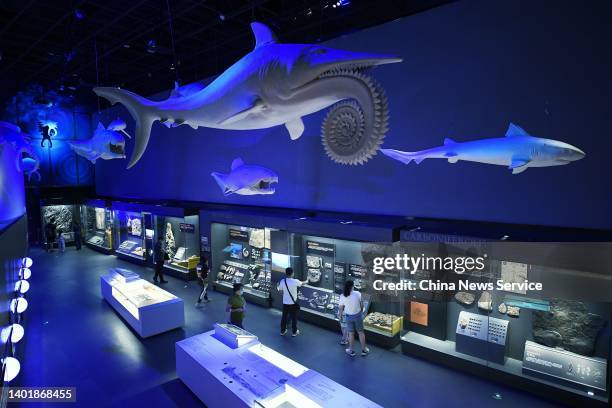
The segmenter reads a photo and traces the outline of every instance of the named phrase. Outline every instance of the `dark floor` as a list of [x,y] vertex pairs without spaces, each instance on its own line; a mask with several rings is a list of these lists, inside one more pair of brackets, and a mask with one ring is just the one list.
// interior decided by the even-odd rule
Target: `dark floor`
[[[194,305],[199,286],[194,282],[187,283],[168,277],[169,283],[163,287],[185,300],[185,327],[141,341],[101,297],[99,277],[115,266],[130,268],[149,280],[153,274],[151,269],[134,265],[86,248],[79,252],[69,247],[64,255],[46,253],[38,249],[30,251],[34,261],[31,289],[28,293],[29,307],[27,311],[25,357],[19,379],[22,386],[77,386],[77,405],[91,407],[105,406],[136,407],[202,406],[199,401],[176,377],[174,343],[179,340],[211,329],[213,323],[228,320],[224,310],[226,295],[212,292],[212,302],[197,309]],[[372,353],[366,358],[348,358],[338,343],[339,334],[308,324],[301,323],[302,336],[295,338],[278,336],[279,311],[249,305],[244,327],[257,334],[263,343],[386,407],[551,407],[556,405],[512,389],[401,354],[398,350],[390,351],[372,347]],[[491,397],[496,391],[502,394],[503,400],[496,400]]]

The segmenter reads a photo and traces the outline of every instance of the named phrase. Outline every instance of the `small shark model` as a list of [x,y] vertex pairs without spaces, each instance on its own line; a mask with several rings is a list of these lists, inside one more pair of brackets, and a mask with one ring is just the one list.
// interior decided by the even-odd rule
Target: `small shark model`
[[333,105],[323,123],[322,136],[326,152],[332,160],[344,164],[362,164],[376,154],[388,129],[388,107],[383,88],[365,73],[368,69],[378,65],[400,62],[400,58],[394,56],[337,50],[319,45],[303,44],[280,44],[272,30],[260,23],[251,23],[256,43],[255,48],[205,87],[200,84],[191,84],[181,88],[177,86],[168,99],[158,102],[152,101],[126,90],[110,87],[96,87],[93,92],[114,104],[118,102],[124,105],[136,121],[135,148],[127,168],[134,166],[145,152],[153,123],[158,120],[170,128],[185,124],[195,129],[202,127],[236,130],[262,129],[285,124],[292,140],[298,139],[304,132],[303,117]]
[[74,141],[69,143],[73,151],[77,154],[85,158],[95,164],[96,160],[100,158],[105,160],[125,158],[125,140],[121,132],[127,135],[125,132],[126,123],[121,120],[117,119],[106,128],[99,122],[92,138],[84,141]]
[[[0,143],[10,143],[16,151],[15,163],[17,170],[21,172],[26,171],[29,178],[32,173],[34,173],[38,171],[40,160],[38,156],[31,145],[31,137],[27,134],[22,132],[20,127],[11,123],[0,121]],[[27,161],[25,166],[23,154],[27,154],[32,162]]]
[[278,183],[278,176],[274,171],[257,165],[245,165],[241,158],[236,158],[232,163],[230,173],[226,174],[216,172],[210,173],[217,183],[225,196],[233,194],[244,195],[269,195],[275,193],[274,183]]
[[461,160],[489,164],[506,166],[512,170],[512,174],[518,174],[531,167],[544,167],[564,165],[584,158],[586,153],[576,147],[560,141],[535,137],[531,136],[517,125],[511,123],[504,138],[493,138],[464,142],[457,142],[447,138],[442,146],[415,152],[406,152],[389,149],[380,149],[383,154],[407,164],[413,161],[418,164],[428,158],[436,158],[447,159],[449,163],[455,163]]

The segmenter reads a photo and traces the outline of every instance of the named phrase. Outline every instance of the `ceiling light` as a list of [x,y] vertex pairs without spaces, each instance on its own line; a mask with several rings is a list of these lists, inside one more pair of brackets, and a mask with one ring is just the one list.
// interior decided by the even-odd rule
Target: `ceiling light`
[[5,344],[7,343],[10,335],[11,344],[12,343],[14,344],[19,342],[23,338],[24,334],[24,327],[17,323],[4,327],[0,332],[0,340]]
[[22,267],[29,268],[33,265],[33,260],[29,257],[23,257],[21,261]]
[[10,305],[10,309],[13,313],[17,313],[21,314],[22,313],[26,310],[28,306],[28,301],[24,298],[15,298],[17,299],[12,299]]
[[31,270],[28,268],[21,268],[19,271],[19,277],[22,279],[29,279],[31,276]]
[[21,293],[21,294],[25,294],[30,288],[30,285],[28,281],[26,280],[20,280],[16,282],[15,287],[15,291]]

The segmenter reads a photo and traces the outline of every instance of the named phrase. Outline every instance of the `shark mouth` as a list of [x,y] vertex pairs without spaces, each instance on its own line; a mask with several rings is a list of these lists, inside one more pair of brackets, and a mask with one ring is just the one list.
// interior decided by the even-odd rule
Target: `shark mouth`
[[125,156],[125,145],[123,144],[117,144],[109,143],[109,151],[114,154],[121,155]]
[[274,194],[275,190],[274,184],[278,183],[278,177],[271,177],[273,178],[263,179],[261,180],[253,186],[252,185],[251,189],[256,190],[263,193]]
[[327,89],[337,89],[342,99],[331,107],[322,123],[321,134],[322,142],[326,153],[334,162],[345,165],[357,165],[364,164],[376,154],[383,142],[388,129],[389,113],[387,99],[383,88],[366,72],[376,64],[376,60],[366,64],[347,64],[337,65],[319,75],[312,81],[300,88],[311,87],[321,87],[321,93]]

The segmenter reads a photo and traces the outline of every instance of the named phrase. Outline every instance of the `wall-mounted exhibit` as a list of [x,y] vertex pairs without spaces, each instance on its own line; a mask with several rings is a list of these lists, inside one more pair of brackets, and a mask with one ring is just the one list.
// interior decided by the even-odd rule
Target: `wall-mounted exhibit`
[[92,248],[100,251],[104,253],[111,253],[113,250],[113,230],[114,218],[109,205],[103,200],[89,200],[81,207],[81,228],[84,234],[83,239],[86,245]]

